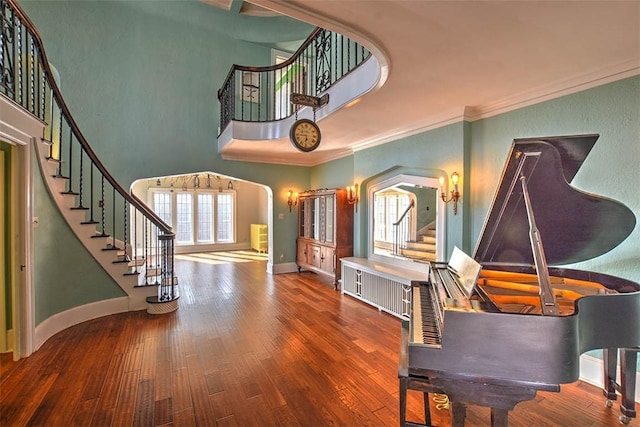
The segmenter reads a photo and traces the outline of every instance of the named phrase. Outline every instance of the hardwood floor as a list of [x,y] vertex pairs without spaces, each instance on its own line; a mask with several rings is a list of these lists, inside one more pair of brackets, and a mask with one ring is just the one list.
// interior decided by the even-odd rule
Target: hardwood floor
[[[33,355],[16,363],[3,356],[0,360],[0,426],[196,426],[368,426],[398,426],[398,391],[397,368],[400,321],[333,290],[333,286],[312,273],[267,275],[265,261],[209,263],[206,256],[177,260],[181,291],[178,312],[154,317],[143,312],[124,313],[89,321],[63,331],[51,338]],[[509,416],[510,426],[618,426],[618,405],[606,409],[600,389],[580,382],[562,387],[562,393],[539,393],[535,400],[519,404]],[[489,410],[470,406],[467,418],[467,426],[489,426]],[[411,420],[422,420],[422,398],[416,392],[409,392],[408,415]],[[432,408],[435,425],[447,426],[447,410]],[[630,425],[639,426],[636,419]]]

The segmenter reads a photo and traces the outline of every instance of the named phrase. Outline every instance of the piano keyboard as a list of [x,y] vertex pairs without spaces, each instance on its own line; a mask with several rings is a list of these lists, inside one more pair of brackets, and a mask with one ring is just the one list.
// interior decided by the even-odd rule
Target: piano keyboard
[[423,343],[429,345],[441,345],[441,338],[439,304],[437,296],[434,293],[433,286],[427,285],[414,286],[413,291],[413,319],[412,323],[413,327],[413,342],[418,343]]

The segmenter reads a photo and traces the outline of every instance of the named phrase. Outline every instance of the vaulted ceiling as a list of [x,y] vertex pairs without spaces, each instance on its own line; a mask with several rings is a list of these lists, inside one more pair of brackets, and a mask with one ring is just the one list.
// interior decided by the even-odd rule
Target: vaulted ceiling
[[270,10],[346,35],[367,47],[383,66],[383,78],[378,87],[362,97],[361,102],[333,113],[318,122],[323,133],[322,147],[312,153],[297,153],[290,144],[265,141],[256,152],[247,153],[248,158],[256,154],[266,161],[278,150],[286,151],[291,164],[314,165],[328,160],[327,153],[337,148],[357,150],[463,120],[473,121],[634,75],[640,74],[640,1],[418,1],[396,0],[307,1],[303,0],[253,0],[249,3],[226,0],[202,0],[211,3],[224,3],[235,13],[265,13]]

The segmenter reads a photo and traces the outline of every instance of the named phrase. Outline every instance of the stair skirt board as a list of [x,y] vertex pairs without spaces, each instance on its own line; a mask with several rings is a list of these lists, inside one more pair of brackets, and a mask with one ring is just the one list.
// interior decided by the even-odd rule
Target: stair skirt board
[[[91,303],[69,309],[65,311],[55,314],[41,322],[35,329],[35,335],[34,350],[36,350],[50,338],[57,333],[63,330],[80,323],[100,317],[125,312],[132,311],[130,305],[130,298],[126,296],[122,297]],[[146,307],[142,306],[138,310],[142,310]]]

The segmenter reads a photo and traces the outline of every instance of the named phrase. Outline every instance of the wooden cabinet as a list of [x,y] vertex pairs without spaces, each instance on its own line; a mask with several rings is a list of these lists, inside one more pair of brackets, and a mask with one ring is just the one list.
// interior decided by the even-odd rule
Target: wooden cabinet
[[268,230],[267,225],[263,224],[251,224],[251,236],[250,234],[251,242],[251,248],[259,252],[267,252],[268,248]]
[[336,289],[341,276],[340,258],[353,256],[353,216],[354,206],[347,203],[346,190],[342,189],[324,189],[305,192],[299,195],[298,209],[299,219],[297,243],[297,256],[296,261],[299,271],[303,269],[322,274],[332,279]]

